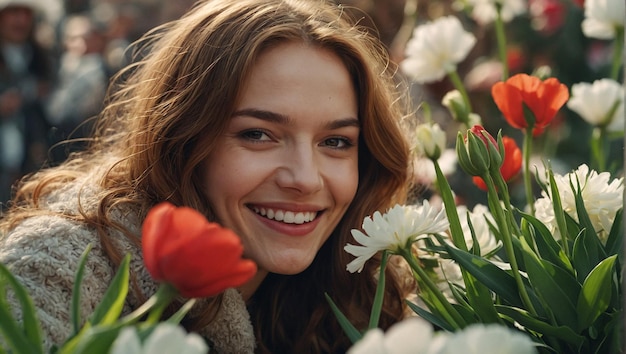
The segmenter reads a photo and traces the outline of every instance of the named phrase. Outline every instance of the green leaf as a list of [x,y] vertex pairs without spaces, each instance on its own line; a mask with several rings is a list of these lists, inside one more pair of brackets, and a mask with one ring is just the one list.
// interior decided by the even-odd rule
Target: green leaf
[[546,304],[547,309],[551,311],[557,319],[558,323],[573,328],[577,326],[576,308],[574,304],[577,300],[574,298],[578,294],[580,286],[574,278],[565,271],[555,266],[548,261],[539,259],[524,239],[520,239],[523,249],[526,268],[530,282],[535,290],[541,297]]
[[607,255],[621,254],[623,249],[624,231],[622,226],[623,222],[622,215],[623,217],[623,208],[616,213],[613,224],[606,241],[605,248]]
[[15,319],[14,320],[8,307],[3,304],[0,307],[0,318],[2,319],[0,322],[0,333],[2,333],[6,341],[13,350],[11,353],[20,354],[28,354],[37,352],[33,345],[26,336],[20,326]]
[[71,319],[73,326],[73,335],[76,335],[80,330],[81,326],[80,321],[81,317],[80,312],[80,293],[83,276],[87,257],[92,248],[92,244],[88,244],[88,245],[80,257],[78,266],[73,287],[71,305]]
[[408,306],[418,315],[431,323],[436,326],[447,331],[452,332],[455,330],[453,326],[450,325],[440,317],[434,315],[426,310],[407,300],[405,300]]
[[90,328],[81,335],[75,350],[70,353],[74,354],[107,354],[122,328],[125,324],[119,323],[112,324],[100,325]]
[[567,253],[568,251],[567,237],[565,236],[568,234],[567,229],[567,224],[565,220],[565,212],[563,209],[559,191],[556,183],[552,169],[550,168],[548,171],[549,182],[551,190],[551,199],[553,207],[553,211],[555,219],[557,222],[557,226],[559,231],[562,236],[561,238],[563,251]]
[[522,309],[508,306],[499,305],[495,305],[498,312],[501,314],[509,317],[529,331],[539,333],[545,336],[549,336],[557,338],[566,342],[572,344],[578,348],[584,344],[585,338],[575,332],[572,328],[565,326],[554,326],[542,320],[535,318],[528,312]]
[[122,261],[118,270],[103,298],[94,311],[89,321],[93,326],[101,324],[110,324],[116,321],[121,313],[128,292],[129,276],[129,270],[130,254],[127,254]]
[[578,264],[577,271],[577,276],[580,282],[586,278],[589,272],[594,267],[602,260],[606,258],[607,256],[586,210],[584,204],[578,180],[576,189],[570,180],[571,189],[574,191],[577,213],[581,230],[574,243],[573,257],[575,266]]
[[196,299],[190,299],[185,302],[180,308],[180,309],[175,312],[171,317],[166,320],[166,322],[174,324],[179,324],[187,313],[191,310],[196,301]]
[[586,278],[589,273],[601,260],[606,258],[606,254],[600,241],[595,233],[590,233],[583,229],[575,240],[572,255],[572,259],[574,267],[575,268],[578,280],[582,282]]
[[445,245],[448,253],[461,267],[465,269],[488,288],[499,296],[510,305],[522,307],[522,302],[519,295],[514,277],[483,258],[476,256],[464,251]]
[[[574,269],[569,259],[554,238],[552,234],[543,223],[531,215],[526,213],[520,212],[521,215],[524,221],[528,222],[536,231],[534,239],[539,253],[542,259],[545,259],[558,266],[574,274]],[[563,241],[566,242],[566,238],[563,237]]]
[[352,343],[355,343],[362,338],[362,334],[358,331],[341,311],[327,293],[325,293],[326,300],[327,300],[340,325]]
[[583,283],[582,290],[579,296],[576,310],[579,314],[578,329],[582,330],[588,327],[608,308],[611,298],[611,291],[614,265],[617,255],[613,255],[599,263],[589,274]]
[[[3,282],[6,281],[13,288],[15,296],[20,303],[22,312],[22,318],[23,332],[27,340],[31,345],[31,353],[43,353],[43,348],[41,331],[35,308],[33,303],[25,288],[1,262],[0,265],[0,278],[4,279]],[[4,321],[4,317],[8,319],[10,315],[5,316],[0,316]]]

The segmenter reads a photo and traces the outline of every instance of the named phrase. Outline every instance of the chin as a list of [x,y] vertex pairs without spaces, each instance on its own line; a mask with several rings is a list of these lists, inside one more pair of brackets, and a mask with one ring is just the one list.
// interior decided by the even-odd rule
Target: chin
[[295,275],[300,273],[307,269],[311,265],[312,261],[304,262],[300,259],[295,260],[285,260],[276,265],[269,271],[276,274],[287,275]]

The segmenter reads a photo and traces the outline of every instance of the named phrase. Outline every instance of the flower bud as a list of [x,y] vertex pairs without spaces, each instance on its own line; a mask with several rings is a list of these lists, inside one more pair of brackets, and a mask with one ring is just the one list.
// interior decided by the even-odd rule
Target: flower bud
[[438,124],[422,124],[417,127],[415,133],[417,141],[416,140],[415,149],[419,154],[427,156],[430,160],[437,160],[441,155],[445,148],[446,142],[446,138],[445,134]]
[[451,90],[443,97],[442,101],[442,105],[446,107],[450,112],[453,118],[457,121],[465,124],[470,128],[469,121],[469,115],[470,113],[461,93],[457,90]]
[[468,130],[466,138],[460,141],[460,134],[457,140],[457,152],[460,166],[469,174],[473,176],[480,176],[488,172],[493,164],[493,168],[500,168],[502,161],[502,157],[498,150],[498,143],[481,125],[475,125],[472,129]]

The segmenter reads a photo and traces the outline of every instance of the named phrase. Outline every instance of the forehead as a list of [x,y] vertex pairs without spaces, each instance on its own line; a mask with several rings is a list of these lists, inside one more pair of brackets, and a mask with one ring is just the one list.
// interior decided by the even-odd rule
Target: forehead
[[320,47],[298,42],[288,42],[273,47],[263,52],[252,67],[249,75],[243,87],[239,108],[260,107],[271,106],[276,109],[290,111],[317,110],[320,114],[333,109],[356,111],[356,93],[350,73],[341,59],[334,52]]

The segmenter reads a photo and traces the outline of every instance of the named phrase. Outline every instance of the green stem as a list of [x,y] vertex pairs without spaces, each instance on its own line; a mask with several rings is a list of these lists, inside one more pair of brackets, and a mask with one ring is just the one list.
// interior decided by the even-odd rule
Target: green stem
[[403,257],[408,263],[412,269],[426,286],[432,295],[438,300],[445,310],[442,314],[453,328],[460,329],[466,327],[466,321],[450,303],[445,296],[424,270],[420,266],[417,262],[414,255],[412,253],[410,248],[402,248],[396,252]]
[[462,250],[467,251],[468,249],[466,244],[464,235],[456,207],[456,204],[453,197],[450,186],[441,169],[436,159],[432,159],[436,172],[436,180],[439,192],[444,203],[446,215],[449,222],[451,236],[454,246]]
[[385,270],[389,254],[387,250],[383,251],[380,267],[378,282],[377,286],[374,300],[371,313],[370,318],[368,329],[372,329],[378,327],[379,320],[381,312],[385,286]]
[[[453,70],[454,71],[448,72],[448,76],[451,81],[456,89],[459,91],[463,99],[465,105],[467,109],[467,112],[472,112],[471,102],[470,101],[469,96],[461,79],[457,71]],[[470,128],[472,127],[467,127]]]
[[595,167],[600,171],[604,171],[606,166],[606,157],[604,151],[604,143],[606,139],[605,129],[597,127],[592,131],[591,146],[592,160],[595,161]]
[[526,197],[529,208],[531,215],[535,215],[534,201],[531,176],[530,165],[530,158],[532,151],[532,141],[533,137],[532,132],[532,126],[526,129],[524,136],[523,153],[524,164],[523,175]]
[[497,14],[495,21],[495,29],[497,40],[499,57],[502,65],[502,81],[507,80],[509,76],[509,72],[508,65],[506,49],[506,39],[503,20],[502,19],[502,4],[496,1],[495,5]]
[[494,175],[497,190],[508,214],[509,226],[514,229],[515,235],[523,235],[517,223],[514,218],[513,209],[512,205],[510,201],[510,196],[508,190],[508,186],[506,182],[499,171],[498,171],[495,177]]
[[120,321],[123,325],[134,323],[150,311],[150,313],[146,322],[151,323],[156,323],[159,319],[163,311],[179,293],[171,284],[164,283],[158,288],[157,292],[138,308],[136,310],[122,318]]
[[510,231],[508,221],[500,204],[494,182],[490,174],[486,173],[482,177],[488,188],[488,193],[489,205],[492,206],[492,213],[500,232],[502,241],[504,245],[505,251],[510,263],[512,274],[516,282],[522,300],[531,314],[536,315],[536,312],[531,302],[522,279],[517,262],[514,251],[512,239],[512,235]]
[[616,28],[616,34],[614,43],[612,63],[611,74],[611,78],[616,81],[619,81],[619,77],[620,69],[623,63],[622,58],[624,47],[624,35],[625,31],[624,27]]

